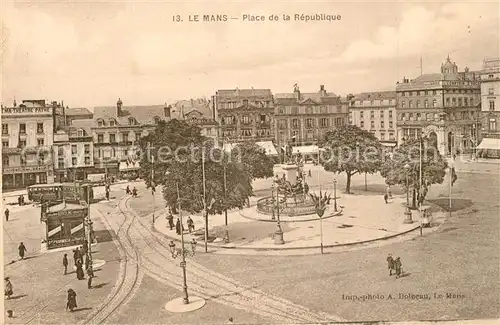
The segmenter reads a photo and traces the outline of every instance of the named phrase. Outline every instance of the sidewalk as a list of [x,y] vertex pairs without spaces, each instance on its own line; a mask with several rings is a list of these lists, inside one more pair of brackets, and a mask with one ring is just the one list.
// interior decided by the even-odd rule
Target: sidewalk
[[[391,238],[420,228],[420,217],[418,211],[412,211],[414,224],[403,224],[405,197],[396,195],[387,205],[380,195],[367,194],[363,195],[342,195],[338,200],[338,204],[345,207],[342,215],[328,218],[322,221],[324,247],[347,246]],[[256,220],[255,206],[238,211],[228,212],[228,226],[224,226],[224,215],[209,216],[209,237],[216,237],[209,246],[220,250],[286,250],[307,249],[321,247],[319,218],[313,221],[282,221],[281,226],[284,233],[285,245],[275,245],[273,235],[276,229],[276,223]],[[204,219],[200,216],[192,216],[196,231],[192,234],[185,232],[184,241],[188,242],[195,237],[200,246],[204,240]],[[180,236],[176,235],[175,229],[169,230],[165,211],[157,219],[154,226],[156,230],[175,240],[179,240]],[[223,239],[226,229],[229,233],[230,243],[225,245]],[[183,218],[184,226],[187,230],[187,213]],[[249,219],[251,215],[255,219]]]

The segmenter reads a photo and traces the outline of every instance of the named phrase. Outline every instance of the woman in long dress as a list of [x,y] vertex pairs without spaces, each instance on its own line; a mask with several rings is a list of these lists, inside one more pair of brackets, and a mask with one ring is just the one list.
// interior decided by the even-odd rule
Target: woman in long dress
[[68,310],[68,309],[72,312],[77,306],[76,298],[77,294],[76,293],[73,289],[69,289],[68,292],[67,303],[66,310]]
[[4,292],[6,297],[7,295],[7,299],[10,299],[13,294],[13,288],[12,284],[9,279],[9,277],[5,277],[4,280]]
[[80,280],[84,279],[85,275],[84,274],[83,268],[83,264],[81,260],[82,259],[78,259],[76,265],[76,271],[77,279]]

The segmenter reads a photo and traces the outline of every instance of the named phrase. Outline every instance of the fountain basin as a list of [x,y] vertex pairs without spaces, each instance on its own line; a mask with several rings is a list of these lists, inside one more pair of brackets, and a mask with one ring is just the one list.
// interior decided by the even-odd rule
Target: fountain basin
[[[286,216],[290,217],[297,216],[311,215],[316,213],[315,204],[308,198],[304,199],[302,197],[290,198],[286,198],[279,196],[280,206],[280,216]],[[257,211],[262,214],[272,216],[273,212],[273,206],[274,202],[273,197],[265,197],[257,200]]]

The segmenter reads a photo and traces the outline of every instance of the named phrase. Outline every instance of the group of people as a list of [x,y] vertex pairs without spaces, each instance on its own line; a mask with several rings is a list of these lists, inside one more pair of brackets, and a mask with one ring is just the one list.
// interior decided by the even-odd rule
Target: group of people
[[[177,218],[175,225],[175,227],[177,235],[181,235],[181,232],[184,232],[185,229],[179,218]],[[190,233],[195,230],[194,222],[193,221],[189,215],[187,219],[187,224],[189,233]],[[166,217],[171,231],[174,227],[174,223],[173,220],[174,218],[170,211],[167,217]]]
[[137,189],[135,187],[131,190],[133,191],[131,191],[129,186],[127,184],[126,190],[126,194],[129,195],[131,194],[133,197],[137,197]]
[[[87,280],[88,289],[92,289],[92,279],[95,277],[93,269],[92,262],[90,255],[88,251],[90,249],[89,246],[88,241],[85,241],[83,246],[80,248],[76,248],[73,252],[73,256],[74,262],[76,269],[76,275],[78,280],[82,280],[85,279],[84,267],[87,274],[88,282]],[[67,254],[64,254],[63,259],[64,274],[66,275],[67,271],[68,263]]]
[[395,260],[392,256],[392,254],[389,254],[387,258],[389,273],[390,276],[392,276],[394,270],[394,272],[396,276],[396,278],[398,278],[402,276],[403,272],[402,264],[399,256]]

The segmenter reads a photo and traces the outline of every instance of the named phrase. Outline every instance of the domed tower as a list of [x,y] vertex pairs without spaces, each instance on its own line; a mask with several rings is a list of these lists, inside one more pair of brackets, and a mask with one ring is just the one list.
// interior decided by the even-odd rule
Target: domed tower
[[449,55],[448,56],[445,62],[445,63],[442,64],[441,69],[441,73],[446,74],[457,74],[458,72],[458,68],[455,62],[451,62]]

